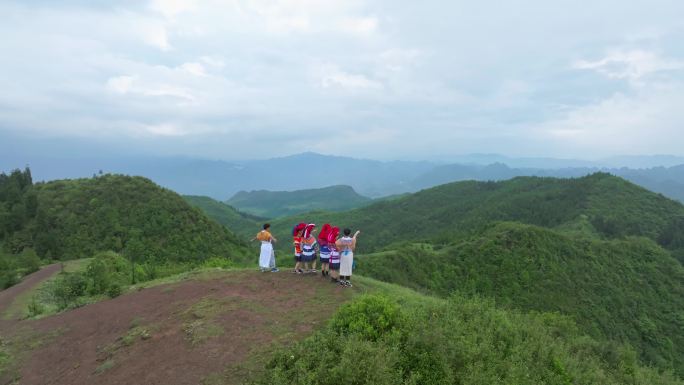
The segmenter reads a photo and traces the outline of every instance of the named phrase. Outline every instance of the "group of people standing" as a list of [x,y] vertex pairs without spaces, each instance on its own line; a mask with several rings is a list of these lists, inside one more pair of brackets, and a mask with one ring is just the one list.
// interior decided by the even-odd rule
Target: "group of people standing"
[[[349,228],[344,229],[340,237],[340,227],[334,227],[327,223],[322,226],[320,233],[316,236],[317,229],[315,224],[300,223],[295,225],[292,231],[295,265],[293,273],[300,274],[316,273],[317,260],[321,262],[321,274],[323,278],[330,277],[331,282],[347,287],[352,287],[351,279],[354,262],[354,252],[359,231],[352,236]],[[266,223],[253,240],[261,241],[261,249],[259,261],[259,266],[262,272],[278,272],[275,262],[275,254],[273,244],[277,241],[270,231],[270,224]]]

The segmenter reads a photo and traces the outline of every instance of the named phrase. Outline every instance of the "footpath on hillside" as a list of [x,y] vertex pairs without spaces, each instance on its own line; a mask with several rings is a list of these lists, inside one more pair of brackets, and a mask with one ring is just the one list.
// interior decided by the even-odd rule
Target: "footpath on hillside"
[[46,266],[35,272],[27,276],[19,283],[11,287],[0,292],[0,315],[3,315],[17,298],[35,288],[43,282],[50,278],[61,270],[61,264],[57,263]]
[[342,303],[351,298],[355,289],[343,288],[317,275],[301,276],[285,273],[264,273],[240,270],[204,272],[179,282],[142,289],[114,298],[41,319],[0,324],[0,333],[5,340],[6,354],[14,364],[0,371],[0,383],[43,384],[174,384],[224,384],[241,383],[252,371],[261,369],[273,348],[305,338],[324,323]]

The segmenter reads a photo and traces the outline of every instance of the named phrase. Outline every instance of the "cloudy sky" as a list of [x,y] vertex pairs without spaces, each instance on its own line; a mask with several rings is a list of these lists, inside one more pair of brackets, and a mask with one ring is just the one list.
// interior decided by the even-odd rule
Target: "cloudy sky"
[[50,143],[77,143],[84,149],[101,146],[129,153],[196,156],[220,159],[264,158],[308,151],[383,159],[432,159],[470,153],[499,153],[512,156],[544,156],[593,158],[621,154],[684,154],[684,4],[679,0],[512,0],[508,1],[298,0],[97,0],[27,1],[3,0],[0,7],[0,142],[57,151]]

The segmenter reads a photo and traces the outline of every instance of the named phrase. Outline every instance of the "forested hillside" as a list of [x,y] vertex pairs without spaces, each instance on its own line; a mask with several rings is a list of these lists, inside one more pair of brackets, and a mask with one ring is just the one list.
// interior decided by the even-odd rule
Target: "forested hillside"
[[331,186],[326,188],[291,191],[267,191],[263,190],[247,192],[243,191],[239,192],[226,202],[242,211],[267,218],[273,218],[304,213],[318,210],[329,211],[344,211],[370,203],[372,199],[359,195],[351,186]]
[[0,290],[13,285],[17,283],[21,277],[35,271],[40,267],[41,261],[33,249],[28,248],[17,250],[9,250],[4,244],[10,235],[22,229],[28,223],[30,218],[36,215],[38,204],[37,194],[33,189],[33,184],[30,170],[28,168],[24,171],[16,170],[9,175],[0,172]]
[[116,175],[104,175],[92,178],[33,184],[28,168],[25,172],[15,171],[10,175],[0,174],[0,240],[3,252],[13,255],[30,255],[35,251],[38,257],[47,260],[64,260],[89,257],[100,251],[110,250],[134,257],[139,261],[152,261],[156,263],[201,261],[214,256],[240,261],[246,256],[246,248],[243,242],[230,231],[207,217],[198,209],[192,207],[174,192],[160,187],[145,178]]
[[600,238],[618,238],[626,236],[644,236],[657,241],[670,250],[684,247],[680,234],[684,231],[684,205],[644,189],[622,179],[608,174],[599,173],[577,179],[565,179],[530,177],[522,177],[500,182],[457,182],[428,189],[397,199],[375,203],[369,206],[341,213],[313,213],[284,218],[273,221],[275,234],[287,234],[295,222],[306,221],[320,223],[327,222],[364,231],[364,251],[378,251],[396,242],[415,241],[428,241],[448,244],[494,221],[513,221],[550,228],[572,225],[584,218]]
[[684,272],[681,264],[673,257],[681,253],[684,230],[684,208],[681,204],[608,174],[596,174],[576,179],[522,177],[502,182],[459,182],[436,187],[401,198],[342,213],[315,213],[274,221],[275,235],[287,235],[293,223],[301,221],[329,222],[339,226],[362,230],[358,253],[358,272],[391,282],[444,295],[457,291],[495,298],[499,304],[526,310],[557,311],[573,317],[586,332],[602,340],[626,342],[634,346],[645,361],[660,368],[673,368],[684,374],[684,312]]
[[495,224],[455,245],[438,250],[424,244],[406,245],[395,250],[359,257],[359,273],[387,281],[445,296],[453,292],[480,295],[495,299],[497,304],[522,310],[557,311],[573,317],[584,331],[599,339],[629,343],[637,349],[644,361],[662,368],[675,368],[681,375],[684,371],[684,267],[665,250],[647,238],[630,237],[626,239],[606,241],[569,235],[535,226],[512,223]]
[[189,204],[202,210],[208,217],[225,226],[232,231],[235,231],[248,229],[256,233],[263,223],[264,219],[257,216],[251,215],[237,210],[233,207],[225,203],[217,201],[211,198],[203,196],[182,196]]

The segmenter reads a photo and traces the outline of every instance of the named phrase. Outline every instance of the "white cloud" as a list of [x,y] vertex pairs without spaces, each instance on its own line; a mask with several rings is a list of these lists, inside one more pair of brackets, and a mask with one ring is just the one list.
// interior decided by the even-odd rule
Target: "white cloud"
[[222,59],[210,56],[202,56],[200,59],[201,62],[209,66],[217,68],[222,68],[225,66],[225,62]]
[[358,17],[356,18],[347,18],[342,20],[338,23],[341,30],[352,34],[361,35],[370,35],[377,31],[378,25],[378,19],[374,17]]
[[144,43],[155,47],[163,51],[168,51],[173,48],[169,41],[167,29],[162,23],[151,21],[143,21],[138,24],[137,28],[141,36]]
[[585,60],[577,61],[574,65],[575,69],[593,70],[607,77],[617,79],[626,79],[632,81],[639,81],[644,77],[651,74],[662,71],[684,69],[684,62],[682,61],[664,59],[657,54],[653,52],[641,50],[632,50],[630,51],[613,51],[603,58],[596,61],[589,61]]
[[[306,146],[296,141],[306,132],[328,126],[331,131],[349,127],[372,131],[374,140],[389,144],[381,148],[358,141],[359,156],[389,156],[411,152],[414,159],[427,152],[535,151],[552,156],[556,149],[571,149],[570,157],[604,147],[629,153],[631,147],[662,152],[679,144],[682,97],[684,78],[681,19],[684,6],[671,0],[604,1],[580,6],[565,0],[562,14],[556,4],[520,5],[484,0],[480,2],[392,2],[388,0],[152,0],[117,2],[95,1],[42,2],[0,0],[0,36],[12,37],[0,40],[0,126],[60,135],[164,136],[169,143],[181,136],[174,149],[181,153],[216,148],[210,156],[222,157],[228,148],[238,157],[254,145],[271,152],[295,151]],[[309,148],[328,149],[325,141],[313,138]],[[261,132],[269,132],[270,141],[254,142]],[[221,133],[223,139],[217,140],[210,133]]]
[[125,75],[121,76],[115,77],[108,79],[107,84],[108,89],[117,93],[124,94],[128,93],[132,87],[134,78],[131,76],[126,76]]
[[179,99],[182,101],[181,105],[187,105],[187,103],[194,103],[198,100],[189,90],[183,87],[164,83],[160,83],[153,81],[146,81],[137,77],[125,75],[109,78],[106,83],[107,89],[123,95],[130,94],[152,97],[169,97]]
[[328,0],[324,1],[316,0],[236,0],[234,3],[240,15],[251,22],[263,25],[267,31],[274,33],[318,33],[324,31],[366,36],[376,32],[378,25],[378,18],[364,14],[363,9],[367,3],[362,0]]
[[422,54],[420,50],[414,49],[408,49],[392,48],[379,53],[377,62],[384,70],[392,72],[400,72],[410,67],[415,64]]
[[151,8],[156,11],[160,13],[165,17],[169,19],[174,19],[178,15],[184,12],[190,11],[195,9],[198,5],[198,0],[152,0],[151,4]]
[[626,154],[654,152],[653,148],[657,148],[662,152],[681,153],[681,143],[684,143],[684,131],[680,125],[684,120],[684,111],[681,107],[684,103],[684,90],[679,83],[668,86],[652,85],[639,89],[638,93],[631,95],[617,93],[595,104],[574,109],[561,118],[543,123],[537,128],[537,132],[548,139],[562,144],[570,154],[580,149],[597,154]]
[[382,83],[368,78],[365,75],[349,73],[341,70],[336,66],[332,65],[325,65],[318,68],[316,72],[318,72],[318,83],[321,88],[339,88],[349,90],[374,90],[383,88]]
[[176,125],[168,123],[153,125],[148,125],[142,126],[147,133],[158,136],[169,136],[173,137],[178,136],[184,136],[188,134],[188,132],[182,129]]
[[185,63],[180,66],[180,70],[181,69],[193,75],[198,76],[207,76],[206,70],[202,64],[194,62],[188,62],[190,63]]

